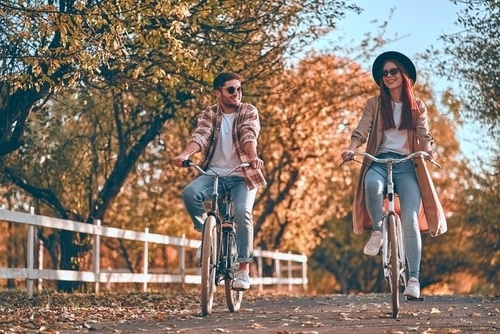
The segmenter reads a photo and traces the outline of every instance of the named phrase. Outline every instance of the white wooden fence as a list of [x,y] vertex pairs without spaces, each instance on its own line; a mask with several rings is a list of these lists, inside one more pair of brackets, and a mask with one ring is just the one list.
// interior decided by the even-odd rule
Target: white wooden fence
[[[0,279],[26,279],[28,295],[32,296],[35,282],[41,282],[41,280],[52,280],[94,282],[94,293],[99,294],[100,283],[106,283],[109,287],[109,283],[143,283],[143,292],[147,291],[148,283],[172,283],[201,284],[201,276],[187,274],[185,256],[186,248],[198,248],[201,243],[200,240],[189,239],[150,233],[147,228],[142,232],[102,226],[100,221],[96,220],[93,225],[84,223],[21,212],[0,209],[0,221],[14,222],[28,225],[27,250],[27,268],[0,268]],[[39,256],[43,256],[43,245],[35,245],[36,238],[35,227],[43,227],[84,233],[93,235],[94,240],[92,254],[92,271],[80,271],[43,269],[43,257],[39,259],[39,268],[34,268],[35,247],[40,247]],[[257,266],[257,277],[251,277],[251,283],[258,286],[261,291],[264,285],[276,285],[279,290],[283,285],[287,285],[290,292],[294,285],[301,285],[303,289],[307,290],[307,257],[302,255],[255,249],[254,256]],[[100,245],[101,237],[109,237],[144,242],[144,253],[142,273],[125,272],[121,269],[100,270]],[[175,246],[179,249],[179,274],[151,273],[148,267],[149,259],[148,247],[149,243],[154,243]],[[262,277],[263,258],[272,258],[274,265],[274,272],[272,277]],[[295,276],[292,275],[299,270],[300,275]]]

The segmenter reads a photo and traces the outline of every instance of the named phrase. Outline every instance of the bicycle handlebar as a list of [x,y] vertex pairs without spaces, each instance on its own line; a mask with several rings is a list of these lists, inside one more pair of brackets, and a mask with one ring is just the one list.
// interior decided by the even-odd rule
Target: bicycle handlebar
[[423,156],[425,159],[430,161],[431,163],[439,168],[441,167],[427,152],[423,151],[418,151],[411,154],[403,158],[398,159],[394,158],[387,158],[383,159],[377,158],[370,154],[365,152],[358,152],[356,151],[348,156],[348,158],[341,163],[341,166],[346,162],[354,159],[354,156],[358,155],[369,158],[371,160],[378,163],[390,163],[397,164],[405,161],[410,160],[418,156]]
[[[208,175],[213,176],[213,175],[207,172],[200,167],[200,166],[188,159],[182,162],[182,166],[185,167],[191,167],[195,168],[201,173],[205,175]],[[237,170],[241,168],[247,168],[251,166],[250,163],[246,162],[235,167],[228,172],[224,175],[223,176],[228,176],[235,172]],[[213,171],[214,172],[216,176],[221,176],[217,172]]]

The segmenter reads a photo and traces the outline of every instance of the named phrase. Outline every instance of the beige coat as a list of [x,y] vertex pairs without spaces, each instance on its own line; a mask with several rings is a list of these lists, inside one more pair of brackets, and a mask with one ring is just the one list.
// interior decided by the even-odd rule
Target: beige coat
[[[419,216],[419,224],[421,233],[430,233],[431,236],[436,236],[447,232],[447,224],[444,211],[439,200],[431,177],[423,158],[415,159],[415,169],[417,178],[422,195],[422,201]],[[352,134],[351,139],[358,147],[367,142],[366,152],[370,154],[375,155],[381,143],[383,130],[380,109],[379,96],[368,99],[362,117],[357,127]],[[364,162],[361,168],[354,199],[353,220],[353,227],[354,233],[360,235],[365,230],[369,231],[372,230],[372,224],[367,211],[365,203],[364,188],[364,178],[369,166],[371,162],[368,158],[364,158]],[[417,99],[421,115],[415,130],[408,130],[408,138],[412,152],[420,150],[427,151],[431,149],[433,139],[428,130],[427,113],[426,107],[422,101]],[[396,207],[399,208],[399,203],[396,203]]]

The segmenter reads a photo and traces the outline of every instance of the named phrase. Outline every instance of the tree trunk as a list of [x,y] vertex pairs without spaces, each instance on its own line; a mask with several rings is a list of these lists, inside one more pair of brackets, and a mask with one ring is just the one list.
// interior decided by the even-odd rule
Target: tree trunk
[[[73,243],[74,233],[70,231],[66,231],[62,230],[60,233],[60,242],[61,248],[60,269],[63,270],[70,270],[79,271],[79,263],[77,260],[78,255],[77,246]],[[65,281],[59,280],[57,283],[57,287],[58,291],[67,292],[72,292],[76,290],[81,286],[81,282]]]

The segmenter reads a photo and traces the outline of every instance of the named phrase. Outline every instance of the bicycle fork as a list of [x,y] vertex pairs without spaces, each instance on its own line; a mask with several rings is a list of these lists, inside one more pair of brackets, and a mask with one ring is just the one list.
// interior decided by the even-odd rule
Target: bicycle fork
[[406,286],[406,277],[405,270],[406,266],[405,261],[406,261],[406,257],[404,245],[404,234],[401,223],[400,218],[397,214],[396,217],[396,226],[398,245],[398,259],[400,263],[399,270],[399,274],[400,280],[403,286]]
[[[382,218],[382,223],[383,221],[382,228],[383,241],[382,248],[382,253],[383,271],[384,277],[390,284],[390,277],[389,256],[389,244],[388,240],[389,234],[388,227],[389,229],[388,222],[388,217],[389,213],[385,212]],[[391,289],[392,291],[392,286]]]

